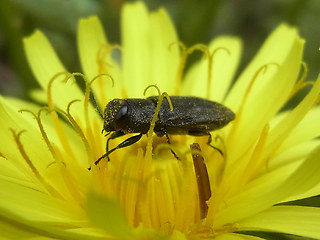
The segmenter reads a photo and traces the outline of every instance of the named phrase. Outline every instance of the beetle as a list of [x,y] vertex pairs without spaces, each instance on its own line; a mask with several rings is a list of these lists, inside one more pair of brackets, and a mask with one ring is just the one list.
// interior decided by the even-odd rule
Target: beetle
[[[207,135],[209,138],[207,144],[219,151],[222,154],[220,150],[211,145],[212,138],[210,132],[222,128],[235,118],[235,114],[227,107],[219,103],[197,97],[181,96],[170,96],[173,108],[171,112],[168,100],[164,98],[155,123],[154,131],[158,137],[166,136],[168,144],[170,141],[168,134],[173,134],[199,136],[203,136]],[[105,157],[110,161],[109,155],[116,150],[122,148],[132,145],[141,139],[142,135],[148,132],[159,98],[158,96],[152,96],[145,99],[134,98],[122,99],[114,99],[107,104],[105,108],[103,117],[104,123],[102,132],[107,132],[106,136],[111,134],[106,143],[106,153],[95,162],[95,166]],[[127,139],[109,151],[109,141],[129,133],[140,133]]]

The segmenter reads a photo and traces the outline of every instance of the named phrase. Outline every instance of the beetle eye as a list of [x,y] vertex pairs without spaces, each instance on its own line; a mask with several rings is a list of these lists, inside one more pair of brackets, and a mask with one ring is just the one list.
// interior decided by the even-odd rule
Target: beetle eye
[[115,117],[115,120],[118,121],[122,119],[123,117],[127,115],[127,111],[128,109],[127,105],[124,105],[124,106],[120,108]]

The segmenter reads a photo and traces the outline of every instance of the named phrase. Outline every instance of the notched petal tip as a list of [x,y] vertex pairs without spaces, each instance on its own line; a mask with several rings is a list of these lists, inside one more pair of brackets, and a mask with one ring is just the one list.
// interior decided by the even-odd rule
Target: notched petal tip
[[44,37],[44,35],[39,29],[35,29],[31,34],[23,38],[24,43],[25,42],[29,41],[33,41],[35,39],[39,38]]
[[67,72],[58,57],[50,42],[42,32],[36,29],[33,34],[28,37],[24,38],[23,43],[24,41],[24,47],[27,59],[34,74],[36,78],[42,87],[46,90],[47,83],[55,73],[60,72]]
[[84,24],[89,22],[92,23],[96,23],[100,24],[100,21],[98,17],[96,16],[88,16],[90,17],[80,19],[79,21],[79,25]]

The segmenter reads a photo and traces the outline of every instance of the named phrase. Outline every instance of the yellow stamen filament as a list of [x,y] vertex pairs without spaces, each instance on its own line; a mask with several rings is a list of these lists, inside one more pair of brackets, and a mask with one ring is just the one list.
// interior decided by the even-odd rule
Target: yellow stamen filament
[[183,73],[186,63],[188,52],[185,45],[181,42],[174,42],[169,45],[169,51],[173,45],[176,44],[181,48],[181,52],[179,68],[178,69],[176,78],[175,93],[176,95],[180,95],[181,82],[183,74]]
[[[112,82],[112,87],[114,87],[114,80],[111,75],[102,73],[103,74],[100,74],[96,76],[92,79],[88,85],[86,85],[86,95],[87,93],[89,97],[90,95],[90,93],[91,87],[93,83],[94,82],[98,79],[100,79],[102,77],[108,77]],[[92,94],[93,100],[94,101],[96,102],[95,96],[93,95]],[[100,110],[101,108],[100,104],[98,107],[100,107]]]
[[57,108],[53,109],[50,109],[50,112],[55,111],[53,112],[58,112],[67,117],[67,118],[73,127],[76,132],[80,137],[82,141],[83,142],[87,153],[89,163],[90,165],[93,158],[93,153],[88,141],[86,137],[81,128],[77,122],[72,116],[70,113],[70,108],[73,103],[80,101],[80,100],[77,99],[70,102],[67,107],[67,111],[66,112],[62,110]]
[[50,110],[53,121],[54,126],[61,143],[66,151],[66,152],[71,153],[72,153],[73,156],[72,149],[69,143],[69,141],[66,135],[60,122],[59,118],[57,114],[54,110],[55,107],[54,106],[52,98],[51,90],[53,82],[60,77],[60,76],[65,75],[65,78],[68,77],[68,73],[64,72],[60,73],[58,73],[54,75],[50,81],[49,81],[47,89],[47,100],[48,106]]
[[276,153],[281,146],[283,142],[290,133],[294,128],[303,118],[307,112],[311,109],[318,103],[319,97],[319,91],[320,75],[319,73],[317,80],[310,91],[298,105],[290,112],[272,129],[272,133],[276,132],[276,134],[272,134],[272,139],[270,136],[270,143],[264,153],[265,156],[271,156]]
[[194,197],[198,194],[193,165],[190,162],[182,165],[184,171],[179,171],[182,175],[180,179],[181,180],[178,192],[179,194],[176,201],[177,202],[176,209],[175,228],[183,232],[188,232],[189,228],[196,222],[200,220],[199,199]]
[[309,85],[313,85],[315,83],[312,81],[304,81],[306,78],[308,72],[308,68],[305,62],[302,62],[303,72],[301,77],[294,86],[291,92],[288,97],[288,100],[292,98],[298,91],[305,87]]
[[[78,76],[82,78],[85,82],[86,87],[85,85],[84,104],[84,109],[85,125],[87,142],[90,143],[91,148],[92,152],[98,152],[100,151],[96,148],[100,146],[99,145],[96,140],[95,136],[97,136],[93,133],[93,129],[96,133],[98,129],[94,129],[89,117],[89,106],[90,94],[91,86],[95,80],[99,79],[104,76],[107,76],[112,81],[112,85],[114,85],[114,81],[112,77],[110,75],[106,74],[100,74],[95,77],[90,81],[87,78],[84,74],[80,73],[70,73],[66,80],[69,80],[70,78],[74,79],[74,77]],[[95,98],[93,96],[93,100],[96,102]],[[100,115],[102,114],[100,110],[99,111]],[[68,109],[71,108],[69,104]],[[98,109],[101,109],[100,105]],[[71,116],[69,111],[68,114]],[[80,135],[82,138],[83,140],[83,136]],[[74,122],[73,125],[76,121],[72,121]]]
[[[61,160],[63,159],[61,155],[62,154],[57,154],[57,148],[55,149],[49,139],[43,127],[40,116],[42,111],[44,110],[48,111],[48,109],[47,108],[43,108],[39,110],[37,115],[32,112],[29,110],[23,109],[18,112],[26,112],[32,114],[35,120],[36,120],[42,136],[50,152],[55,160],[55,163],[59,163],[59,168],[63,177],[65,181],[64,182],[72,195],[76,201],[80,201],[80,197],[79,192],[75,190],[78,188],[75,187],[73,174],[70,172],[68,168],[66,168],[66,163]],[[74,155],[72,157],[75,159]],[[68,151],[67,154],[69,154]]]
[[244,185],[248,182],[255,177],[255,175],[259,174],[259,170],[263,170],[266,165],[267,158],[261,158],[267,139],[269,131],[269,124],[266,124],[261,133],[258,141],[255,147],[250,159],[247,164],[247,166],[243,173],[241,180],[242,181],[240,185]]
[[[121,51],[122,51],[122,47],[121,46],[116,44],[114,45],[110,45],[104,44],[99,50],[97,57],[98,73],[101,74],[109,74],[110,73],[109,68],[112,68],[113,66],[112,64],[106,61],[106,59],[110,58],[111,54],[112,51],[118,49]],[[99,102],[101,102],[107,99],[106,92],[107,92],[102,81],[100,80],[98,81],[99,89],[99,97],[100,95],[102,99],[99,99]],[[122,87],[123,91],[125,91],[124,87],[123,89]]]
[[55,188],[46,182],[37,169],[33,164],[31,160],[28,156],[21,142],[20,138],[22,133],[26,131],[24,130],[20,131],[17,135],[13,129],[10,128],[19,151],[22,156],[31,170],[32,172],[38,180],[52,196],[63,199],[63,198]]
[[[229,50],[223,47],[220,47],[214,50],[214,51],[210,53],[209,51],[208,55],[209,55],[208,60],[208,68],[207,85],[207,99],[210,99],[211,88],[212,76],[213,60],[215,55],[219,50],[223,50],[230,56],[231,54]],[[208,52],[209,50],[209,49],[207,50]]]
[[280,66],[276,63],[269,63],[260,67],[255,73],[248,86],[244,94],[239,108],[236,114],[237,117],[235,119],[232,123],[231,128],[232,128],[231,131],[233,134],[231,134],[228,140],[229,141],[231,142],[236,134],[235,133],[238,128],[238,124],[239,124],[244,107],[249,96],[253,86],[257,79],[260,74],[265,74],[269,66],[273,65],[277,67],[279,67]]
[[87,126],[90,126],[89,118],[88,113],[88,105],[90,93],[90,84],[87,78],[84,74],[80,73],[69,73],[67,79],[66,77],[66,82],[70,79],[74,80],[78,78],[74,78],[77,76],[81,77],[84,81],[86,85],[85,91],[84,106],[84,113],[85,121]]
[[[66,116],[82,140],[85,146],[86,151],[88,156],[89,161],[91,161],[93,159],[93,155],[92,150],[86,137],[81,128],[77,122],[72,116],[70,112],[71,105],[76,102],[78,102],[81,100],[76,100],[78,99],[72,101],[68,104],[66,113],[64,112],[60,112],[62,113]],[[89,163],[90,165],[90,162]]]
[[105,73],[107,68],[112,67],[113,67],[112,64],[106,61],[110,56],[112,51],[116,49],[117,49],[121,50],[121,46],[116,44],[117,45],[113,45],[105,44],[99,49],[97,56],[97,64],[99,67],[99,73]]
[[208,60],[208,65],[207,84],[207,98],[210,99],[211,86],[212,76],[212,69],[214,56],[219,50],[223,50],[226,51],[227,54],[230,55],[230,51],[227,49],[223,47],[219,47],[214,50],[211,53],[206,45],[202,44],[195,44],[190,50],[190,52],[193,52],[195,50],[199,50],[203,52],[205,56]]
[[169,95],[165,92],[160,95],[160,89],[155,85],[150,85],[145,89],[144,94],[144,96],[146,92],[149,88],[153,87],[157,89],[159,95],[159,99],[156,107],[155,112],[152,119],[148,133],[147,132],[148,138],[146,153],[146,156],[152,156],[152,136],[154,131],[155,123],[157,119],[160,108],[162,104],[163,98],[166,97],[168,101],[170,108],[171,112],[173,109],[173,108]]
[[186,48],[186,46],[181,42],[174,42],[169,45],[169,51],[173,45],[176,44],[181,48],[181,52],[179,68],[178,69],[176,78],[175,93],[176,95],[180,95],[181,82],[188,55],[192,54],[195,50],[199,50],[204,53],[205,57],[208,58],[208,70],[207,91],[207,95],[209,96],[210,91],[211,77],[212,79],[211,74],[213,62],[213,58],[215,54],[218,50],[225,50],[230,56],[230,52],[225,48],[221,47],[216,49],[211,53],[209,51],[207,46],[203,44],[196,44],[190,48]]
[[[214,217],[219,210],[219,209],[224,202],[223,198],[227,193],[230,189],[223,185],[225,185],[229,181],[224,181],[225,175],[226,175],[224,169],[221,173],[221,183],[219,187],[215,193],[215,197],[210,199],[210,206],[206,220],[206,225],[211,227],[214,223]],[[233,137],[238,129],[238,125],[240,121],[243,109],[249,96],[253,86],[256,81],[261,73],[264,74],[270,65],[274,65],[278,67],[278,64],[274,63],[270,63],[264,65],[258,69],[258,70],[254,75],[249,84],[245,92],[239,108],[236,114],[237,115],[236,119],[232,122],[231,128],[231,132],[234,134],[229,135],[228,141],[230,142],[234,140]],[[228,160],[227,158],[223,158],[225,159],[223,168],[225,168]],[[244,156],[238,156],[238,158],[242,158]],[[243,153],[246,154],[248,153]]]
[[44,140],[47,145],[50,152],[57,163],[62,163],[61,159],[58,158],[55,152],[47,135],[43,127],[40,117],[40,115],[43,110],[48,110],[43,108],[39,110],[37,115],[35,114],[31,111],[27,109],[22,109],[18,111],[22,113],[25,112],[30,113],[34,118],[37,122],[39,128],[42,136]]

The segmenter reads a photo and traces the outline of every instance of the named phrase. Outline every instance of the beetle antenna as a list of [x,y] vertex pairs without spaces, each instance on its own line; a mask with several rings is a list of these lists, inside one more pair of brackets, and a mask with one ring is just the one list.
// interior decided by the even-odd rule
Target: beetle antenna
[[[90,91],[90,95],[89,96],[91,100],[92,103],[96,109],[102,119],[104,119],[103,112],[102,112],[99,104],[98,104],[92,91]],[[114,81],[111,75],[107,74],[100,74],[96,76],[88,83],[89,87],[89,91],[90,90],[91,84],[97,79],[103,76],[105,76],[109,77],[109,78],[112,82],[112,87],[114,87]]]
[[90,93],[90,98],[93,105],[99,114],[102,119],[104,118],[100,107],[95,98],[93,93],[91,91]]

